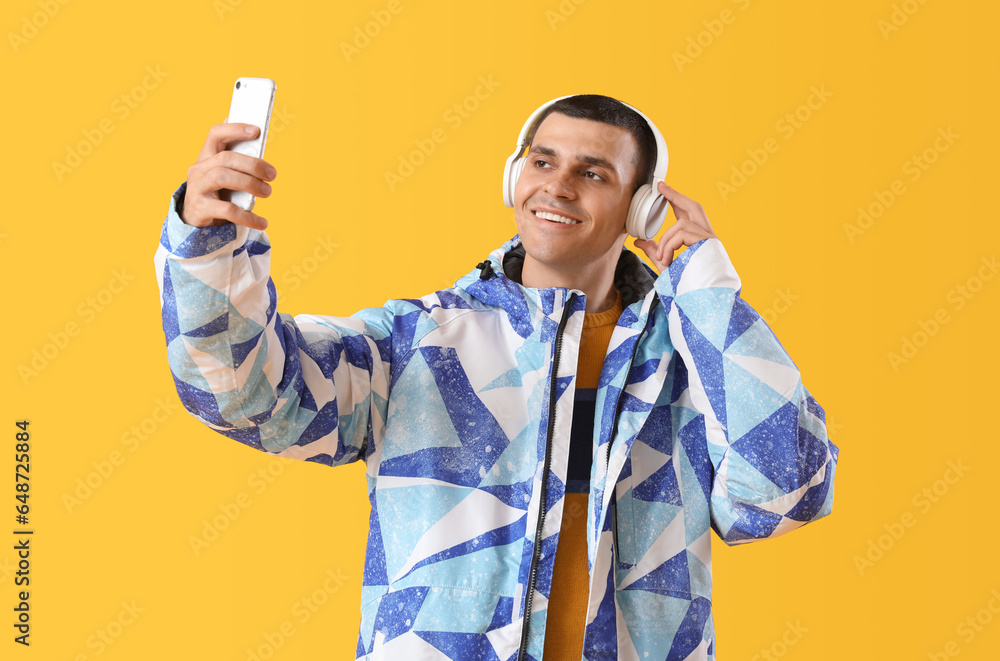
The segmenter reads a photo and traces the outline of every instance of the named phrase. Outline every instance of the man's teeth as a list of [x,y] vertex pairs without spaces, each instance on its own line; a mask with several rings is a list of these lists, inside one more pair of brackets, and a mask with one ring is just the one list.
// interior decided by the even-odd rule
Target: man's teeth
[[536,211],[535,215],[540,218],[556,222],[567,224],[579,224],[580,221],[569,218],[553,213],[542,211]]

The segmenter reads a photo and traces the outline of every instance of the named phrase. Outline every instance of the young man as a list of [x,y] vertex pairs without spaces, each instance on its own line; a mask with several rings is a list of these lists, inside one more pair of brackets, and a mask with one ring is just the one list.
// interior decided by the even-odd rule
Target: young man
[[824,412],[801,383],[798,371],[764,321],[739,297],[740,281],[700,205],[656,181],[678,218],[657,241],[637,241],[662,276],[625,249],[625,219],[634,190],[648,181],[653,160],[648,124],[630,108],[608,97],[585,95],[561,100],[538,123],[512,197],[519,234],[450,288],[416,300],[394,300],[346,318],[278,314],[264,219],[218,199],[220,188],[237,188],[265,198],[277,173],[264,161],[224,150],[228,143],[246,137],[243,124],[213,126],[198,161],[172,199],[156,258],[171,369],[184,406],[211,428],[264,452],[333,466],[365,460],[372,506],[357,657],[367,659],[714,659],[709,529],[731,545],[775,536],[831,513],[837,449],[826,437]]

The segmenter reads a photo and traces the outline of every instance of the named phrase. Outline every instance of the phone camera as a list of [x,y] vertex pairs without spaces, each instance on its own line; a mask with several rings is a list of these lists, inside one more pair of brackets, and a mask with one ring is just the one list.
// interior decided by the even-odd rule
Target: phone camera
[[236,89],[239,89],[241,85],[242,84],[238,81],[236,84]]

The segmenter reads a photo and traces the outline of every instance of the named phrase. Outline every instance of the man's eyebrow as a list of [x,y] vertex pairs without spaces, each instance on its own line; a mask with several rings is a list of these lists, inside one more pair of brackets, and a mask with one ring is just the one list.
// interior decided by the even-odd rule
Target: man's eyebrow
[[[588,164],[607,169],[616,175],[618,174],[616,169],[612,163],[603,158],[587,155],[578,156],[579,160]],[[543,145],[532,145],[528,153],[535,153],[553,157],[557,156],[556,150]]]

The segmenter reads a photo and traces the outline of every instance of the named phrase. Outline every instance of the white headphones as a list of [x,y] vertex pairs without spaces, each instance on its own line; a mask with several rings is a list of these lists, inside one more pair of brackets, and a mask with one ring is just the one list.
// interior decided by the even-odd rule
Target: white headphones
[[[653,133],[656,145],[656,161],[651,181],[644,184],[633,195],[629,208],[625,226],[628,234],[641,239],[651,239],[657,234],[665,219],[670,204],[656,189],[656,183],[664,179],[668,168],[668,153],[664,138],[655,125],[640,110],[622,102],[627,107],[634,111],[646,121]],[[550,106],[559,101],[576,95],[568,95],[551,100],[534,111],[525,123],[520,132],[516,149],[506,161],[503,178],[503,192],[504,202],[507,207],[513,207],[515,186],[527,160],[525,155],[537,126],[538,119]]]

